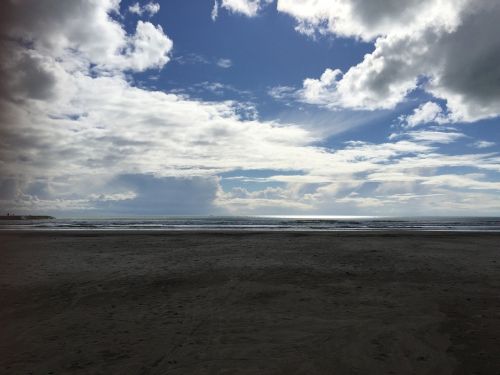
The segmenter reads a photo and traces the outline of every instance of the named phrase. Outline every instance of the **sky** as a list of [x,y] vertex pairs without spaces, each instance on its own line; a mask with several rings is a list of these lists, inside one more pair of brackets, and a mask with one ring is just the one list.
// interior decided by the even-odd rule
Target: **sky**
[[447,215],[500,216],[500,3],[496,0],[215,0],[122,1],[118,0],[6,0],[0,4],[0,212],[49,214],[61,217],[172,215]]

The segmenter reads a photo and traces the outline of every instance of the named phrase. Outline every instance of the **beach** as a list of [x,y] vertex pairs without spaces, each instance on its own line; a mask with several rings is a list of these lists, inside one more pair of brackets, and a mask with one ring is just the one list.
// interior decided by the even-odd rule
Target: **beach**
[[367,232],[125,231],[0,231],[0,374],[442,374],[500,374],[500,233],[389,231]]

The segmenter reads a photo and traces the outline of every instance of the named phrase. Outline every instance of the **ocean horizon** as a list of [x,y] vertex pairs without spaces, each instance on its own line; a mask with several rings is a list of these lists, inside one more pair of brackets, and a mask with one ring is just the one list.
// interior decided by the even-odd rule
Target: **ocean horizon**
[[500,217],[429,216],[425,217],[370,216],[326,215],[269,215],[247,216],[194,216],[161,216],[77,218],[60,218],[41,220],[4,220],[0,225],[0,230],[159,230],[179,230],[229,230],[252,231],[355,231],[372,230],[381,231],[385,230],[428,231],[455,231],[500,232]]

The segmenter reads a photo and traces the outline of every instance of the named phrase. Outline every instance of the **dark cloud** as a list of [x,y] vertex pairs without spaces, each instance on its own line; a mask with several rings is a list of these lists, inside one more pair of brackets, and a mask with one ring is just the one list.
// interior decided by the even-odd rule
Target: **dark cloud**
[[5,178],[7,179],[0,179],[0,201],[5,200],[5,201],[14,199],[16,196],[18,192],[18,183],[15,179],[9,178]]
[[46,100],[54,96],[57,83],[57,77],[55,72],[49,61],[32,50],[23,50],[17,45],[13,43],[4,43],[5,50],[9,53],[2,60],[0,64],[1,74],[4,78],[3,83],[2,97],[6,100],[14,101],[19,103],[29,99]]
[[411,21],[423,6],[424,7],[429,1],[417,0],[350,0],[354,9],[352,13],[361,19],[362,23],[370,27],[378,26],[385,23],[393,23],[395,18],[402,21],[406,20]]
[[444,35],[438,42],[433,50],[436,57],[435,62],[440,65],[442,71],[436,84],[438,93],[457,95],[463,98],[464,104],[471,107],[471,111],[477,112],[480,117],[482,111],[500,113],[500,40],[498,36],[500,31],[500,4],[478,7],[478,11],[473,11],[465,17],[463,22],[455,32]]
[[339,70],[327,69],[320,79],[308,79],[304,82],[303,101],[334,109],[349,108],[369,110],[380,109],[392,109],[407,98],[408,93],[420,87],[446,102],[451,122],[470,122],[500,116],[500,43],[499,34],[500,4],[497,0],[431,1],[405,0],[351,0],[323,2],[306,1],[303,5],[287,0],[279,0],[278,9],[294,16],[299,22],[299,31],[319,30],[342,36],[354,37],[374,41],[374,51],[366,55],[361,63],[350,68],[342,75]]

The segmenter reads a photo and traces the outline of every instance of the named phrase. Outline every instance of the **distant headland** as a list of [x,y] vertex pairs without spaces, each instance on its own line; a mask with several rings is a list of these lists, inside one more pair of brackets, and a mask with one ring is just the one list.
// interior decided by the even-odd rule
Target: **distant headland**
[[20,215],[6,214],[8,215],[4,215],[0,216],[0,220],[42,220],[55,219],[55,218],[51,216],[35,215]]

